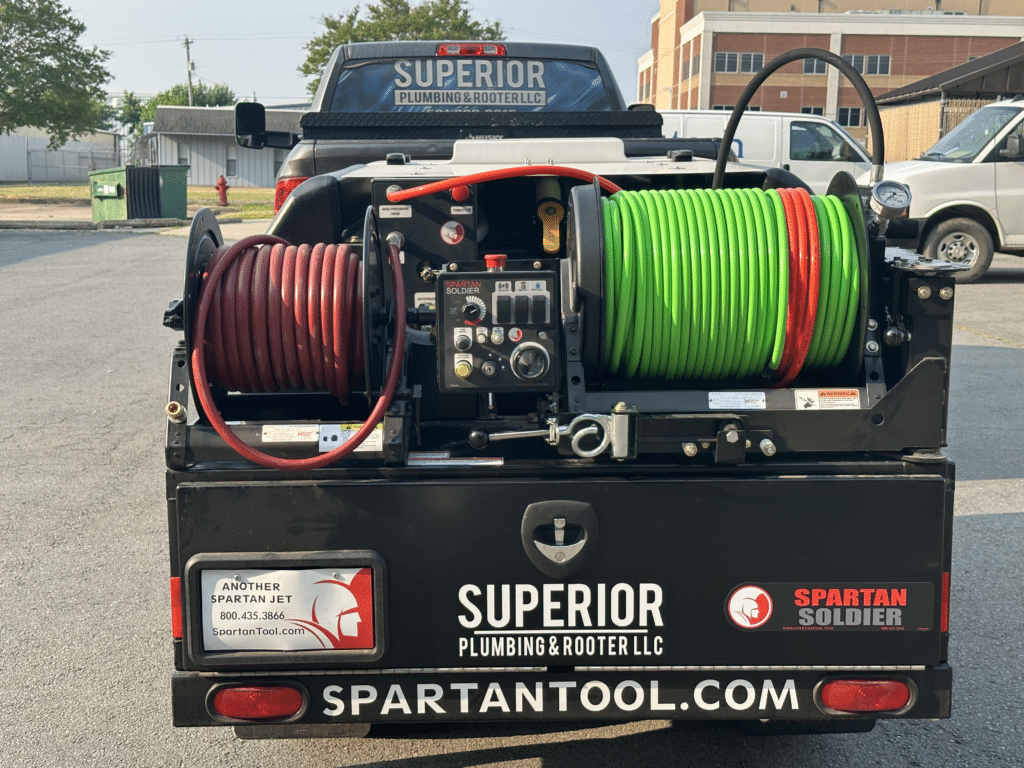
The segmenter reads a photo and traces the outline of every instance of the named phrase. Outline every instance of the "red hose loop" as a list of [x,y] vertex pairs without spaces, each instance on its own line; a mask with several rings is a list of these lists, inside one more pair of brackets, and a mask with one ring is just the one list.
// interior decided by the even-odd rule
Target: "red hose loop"
[[788,386],[798,375],[809,353],[814,331],[819,300],[821,259],[820,252],[820,239],[817,218],[809,192],[801,188],[793,189],[794,197],[799,201],[805,219],[808,237],[810,261],[804,312],[800,317],[799,343],[795,350],[795,355],[789,371],[780,382],[780,386]]
[[587,171],[569,167],[549,165],[529,165],[509,168],[466,175],[394,192],[389,192],[387,196],[389,201],[397,203],[426,195],[449,190],[459,186],[482,183],[502,179],[536,175],[563,176],[589,182],[597,180],[603,190],[613,194],[623,189],[606,178]]
[[[280,291],[283,307],[300,296],[299,283],[305,292],[305,280],[297,280],[293,265],[304,259],[288,258],[289,254],[299,251],[280,238],[258,235],[242,239],[229,248],[217,252],[211,259],[196,313],[195,332],[191,354],[191,371],[198,398],[210,423],[225,442],[242,457],[265,467],[289,471],[301,471],[328,466],[352,453],[380,423],[394,396],[402,369],[405,341],[405,324],[400,319],[396,322],[393,353],[384,387],[370,415],[354,436],[333,451],[305,459],[284,459],[268,455],[241,441],[231,430],[217,409],[211,393],[207,370],[207,354],[215,359],[218,333],[208,345],[206,334],[212,306],[227,272],[235,277],[234,301],[218,310],[225,332],[230,326],[234,337],[239,324],[234,322],[238,301],[239,257],[247,256],[252,263],[258,261],[254,246],[271,244],[278,254],[271,253],[268,268],[271,279],[268,285],[272,292]],[[332,283],[337,289],[331,305],[348,310],[342,317],[355,316],[357,321],[348,328],[362,329],[362,312],[359,291],[359,258],[346,247],[342,246],[342,265],[335,265]],[[333,368],[335,387],[347,393],[350,376],[361,374],[362,368],[351,363],[363,360],[361,335],[343,334],[340,327],[330,344],[338,352],[330,365],[323,359],[325,379],[329,368]],[[398,247],[388,246],[388,253],[394,284],[396,307],[405,307],[405,295]],[[293,325],[296,318],[281,316],[281,330]],[[316,296],[316,317],[321,318],[322,296]],[[275,284],[277,264],[282,265],[280,286]],[[299,326],[312,321],[312,315],[297,318]],[[338,247],[330,246],[328,256],[338,256]],[[230,359],[225,367],[237,372],[242,367],[233,368]],[[338,274],[343,274],[348,283],[341,283]],[[228,338],[227,348],[238,341]],[[274,323],[268,311],[268,328]],[[283,349],[289,348],[286,340],[282,340]],[[214,368],[220,368],[220,362],[214,362]],[[275,302],[272,295],[268,307]]]
[[776,373],[779,377],[776,387],[787,387],[800,372],[809,352],[816,318],[820,287],[820,241],[817,219],[810,196],[805,189],[781,189],[780,193],[784,204],[792,242],[793,224],[796,230],[797,255],[795,259],[791,248],[790,290],[790,301],[787,311],[787,337],[781,362]]
[[803,279],[804,273],[803,267],[806,260],[806,227],[801,231],[800,223],[802,219],[788,189],[780,188],[778,192],[784,207],[789,244],[789,287],[785,329],[785,339],[782,355],[775,375],[783,378],[788,370],[794,355],[794,347],[797,342],[797,331],[802,304],[802,298],[806,290]]
[[262,392],[278,391],[279,387],[274,377],[272,369],[269,334],[270,254],[271,249],[264,245],[257,252],[253,276],[252,308],[253,316],[253,352]]

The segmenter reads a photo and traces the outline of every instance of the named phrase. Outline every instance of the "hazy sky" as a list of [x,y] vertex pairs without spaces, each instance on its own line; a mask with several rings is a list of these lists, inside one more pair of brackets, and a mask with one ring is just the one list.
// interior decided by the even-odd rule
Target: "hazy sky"
[[[339,16],[357,2],[326,3],[314,0],[217,0],[179,0],[175,3],[115,0],[63,0],[88,28],[81,41],[112,51],[107,67],[113,76],[108,90],[153,94],[186,81],[186,55],[182,40],[189,37],[196,78],[206,83],[226,83],[239,97],[255,95],[267,104],[305,99],[305,78],[296,71],[305,57],[304,44],[324,29],[319,19],[326,13]],[[508,40],[573,43],[597,46],[606,55],[627,101],[636,100],[636,59],[650,48],[649,24],[658,9],[658,0],[585,0],[470,0],[471,13],[475,19],[502,22]]]

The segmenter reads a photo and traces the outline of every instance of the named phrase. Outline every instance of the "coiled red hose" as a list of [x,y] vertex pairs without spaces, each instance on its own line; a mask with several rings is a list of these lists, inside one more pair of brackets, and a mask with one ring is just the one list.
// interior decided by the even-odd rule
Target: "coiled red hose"
[[[351,386],[361,384],[363,371],[362,319],[361,268],[359,256],[346,245],[287,246],[279,243],[246,249],[228,268],[224,280],[215,285],[208,326],[214,342],[206,347],[206,367],[213,372],[210,383],[241,392],[271,392],[283,390],[329,391],[347,404]],[[207,272],[212,272],[228,250],[221,248],[211,258]]]
[[816,214],[809,194],[803,188],[777,189],[784,205],[790,245],[789,294],[786,324],[786,341],[776,374],[780,376],[776,387],[787,387],[799,373],[807,357],[813,336],[820,286],[820,242]]
[[[306,459],[283,459],[266,454],[239,440],[220,415],[210,391],[209,368],[214,371],[213,383],[236,391],[262,392],[286,389],[329,390],[346,403],[351,385],[360,382],[363,366],[360,258],[346,246],[324,245],[294,247],[274,236],[251,236],[215,253],[205,276],[195,322],[191,368],[198,398],[212,426],[231,448],[245,458],[268,468],[296,471],[325,467],[352,453],[375,428],[391,404],[401,370],[405,339],[405,323],[396,321],[393,356],[382,392],[365,424],[347,442],[332,451]],[[397,246],[387,246],[397,307],[405,307],[404,288]]]

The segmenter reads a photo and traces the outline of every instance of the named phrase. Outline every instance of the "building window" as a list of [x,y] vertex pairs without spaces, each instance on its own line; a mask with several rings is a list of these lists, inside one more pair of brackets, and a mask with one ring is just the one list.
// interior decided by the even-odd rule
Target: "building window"
[[690,68],[692,76],[697,76],[700,72],[700,58],[699,54],[693,56],[691,60],[691,66]]
[[845,54],[841,57],[856,70],[860,74],[864,74],[864,56],[859,54]]
[[803,59],[803,74],[825,74],[827,66],[824,60],[813,58]]
[[757,73],[764,65],[764,57],[763,53],[745,53],[740,53],[740,71],[744,73]]
[[764,54],[755,52],[715,52],[714,71],[718,73],[756,73],[764,66]]
[[803,106],[800,110],[802,114],[808,114],[812,115],[823,116],[823,107],[809,106]]
[[866,74],[871,75],[889,75],[890,71],[890,55],[867,55],[867,69]]
[[190,165],[189,158],[189,148],[187,144],[181,143],[177,143],[177,165]]
[[714,72],[719,73],[735,73],[738,69],[738,57],[737,53],[715,52]]
[[839,125],[847,127],[861,127],[861,108],[840,107],[838,111],[838,121]]
[[731,111],[734,109],[734,105],[715,104],[712,107],[713,110],[722,111]]
[[233,143],[226,144],[226,151],[225,174],[228,177],[237,177],[237,144]]

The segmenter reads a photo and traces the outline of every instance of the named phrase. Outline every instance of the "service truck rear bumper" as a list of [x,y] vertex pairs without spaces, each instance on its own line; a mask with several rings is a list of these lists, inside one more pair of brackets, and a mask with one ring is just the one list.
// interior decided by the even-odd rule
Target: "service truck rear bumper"
[[[210,700],[220,686],[282,684],[301,692],[303,707],[289,722],[324,723],[442,720],[691,718],[727,719],[932,718],[949,716],[951,674],[947,661],[953,466],[881,459],[852,462],[819,461],[780,466],[681,471],[678,467],[580,468],[557,476],[544,469],[460,469],[459,476],[435,481],[429,470],[325,471],[316,477],[265,481],[262,470],[170,473],[173,585],[183,604],[173,689],[176,725],[210,725],[234,722],[216,714]],[[821,700],[822,687],[837,679],[896,681],[910,693],[898,707],[857,715],[830,710]]]
[[[304,697],[300,716],[287,722],[309,724],[335,724],[384,722],[606,720],[652,719],[777,720],[837,720],[863,718],[949,718],[952,670],[945,664],[932,667],[856,668],[852,669],[802,668],[582,668],[570,674],[532,670],[382,670],[374,673],[334,674],[312,671],[262,678],[175,673],[172,679],[175,726],[196,726],[253,724],[217,715],[211,707],[212,698],[222,687],[284,685],[296,687]],[[843,680],[903,681],[911,691],[909,703],[899,710],[874,713],[841,713],[828,709],[820,695],[826,683]]]

